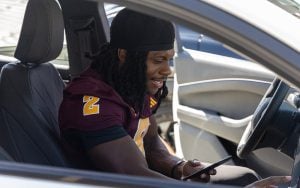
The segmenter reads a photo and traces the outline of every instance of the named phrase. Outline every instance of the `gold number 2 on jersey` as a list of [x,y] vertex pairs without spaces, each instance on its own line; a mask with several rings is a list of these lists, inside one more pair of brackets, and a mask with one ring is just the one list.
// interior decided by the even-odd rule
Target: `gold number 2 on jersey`
[[99,98],[98,97],[90,96],[83,96],[83,104],[84,102],[83,110],[83,114],[84,116],[88,115],[99,114],[99,104],[95,104],[99,101]]

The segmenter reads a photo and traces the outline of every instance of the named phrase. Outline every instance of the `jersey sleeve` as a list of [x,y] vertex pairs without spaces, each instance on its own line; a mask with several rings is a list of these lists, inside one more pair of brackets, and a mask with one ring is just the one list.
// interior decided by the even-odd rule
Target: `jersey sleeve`
[[78,96],[65,97],[61,105],[59,114],[60,128],[63,130],[70,129],[74,129],[84,131],[100,131],[104,129],[118,125],[119,126],[123,126],[125,122],[126,112],[125,108],[114,102],[108,99],[95,96],[83,95],[76,95]]
[[99,131],[82,131],[73,129],[67,130],[65,130],[62,134],[62,135],[66,141],[70,144],[75,147],[80,148],[87,152],[94,147],[100,144],[114,140],[121,138],[127,135],[128,135],[124,128],[121,126],[116,125],[108,128],[103,129]]

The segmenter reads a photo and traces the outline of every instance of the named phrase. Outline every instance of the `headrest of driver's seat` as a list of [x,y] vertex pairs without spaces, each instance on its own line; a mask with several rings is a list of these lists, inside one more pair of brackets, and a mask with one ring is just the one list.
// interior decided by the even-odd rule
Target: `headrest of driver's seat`
[[26,9],[20,36],[16,50],[14,56],[22,62],[39,64],[50,61],[56,58],[60,54],[63,45],[64,29],[63,19],[60,7],[58,5],[55,0],[29,0]]

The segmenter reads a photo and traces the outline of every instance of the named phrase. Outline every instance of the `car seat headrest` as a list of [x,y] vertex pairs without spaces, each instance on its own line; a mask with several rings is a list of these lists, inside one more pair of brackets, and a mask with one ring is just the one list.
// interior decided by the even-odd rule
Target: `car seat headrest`
[[55,59],[59,55],[61,51],[63,46],[64,32],[64,27],[62,14],[61,10],[59,6],[55,0],[29,0],[26,9],[23,21],[23,23],[17,47],[14,56],[22,62],[39,64],[47,62]]

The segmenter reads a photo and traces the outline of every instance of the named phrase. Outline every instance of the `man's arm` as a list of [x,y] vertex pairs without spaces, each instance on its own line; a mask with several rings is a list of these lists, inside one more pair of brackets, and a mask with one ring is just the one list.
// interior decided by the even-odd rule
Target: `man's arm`
[[[158,129],[157,124],[155,119],[153,115],[150,118],[150,124],[151,124],[147,133],[144,139],[144,145],[146,157],[148,164],[150,168],[163,174],[167,176],[172,177],[171,171],[174,166],[180,159],[170,153],[158,134],[157,127]],[[177,179],[181,177],[181,172],[178,172],[178,171],[180,167],[179,165],[177,170],[175,168],[177,176]],[[183,167],[184,163],[182,163]]]
[[[181,163],[177,163],[182,160],[175,156],[170,153],[165,145],[162,141],[158,134],[157,128],[157,124],[154,116],[150,116],[150,126],[148,131],[144,139],[144,145],[146,156],[147,161],[150,168],[161,173],[165,175],[176,179],[180,179],[185,176],[189,175],[197,170],[201,169],[205,167],[200,161],[196,160],[191,160]],[[208,182],[210,179],[210,175],[215,175],[217,171],[213,169],[206,174],[202,174],[201,176],[195,178],[196,181]]]
[[130,136],[127,136],[97,145],[88,151],[88,155],[93,163],[98,169],[106,171],[127,174],[134,175],[155,177],[162,178],[169,178],[159,173],[149,169],[145,158],[136,145]]

